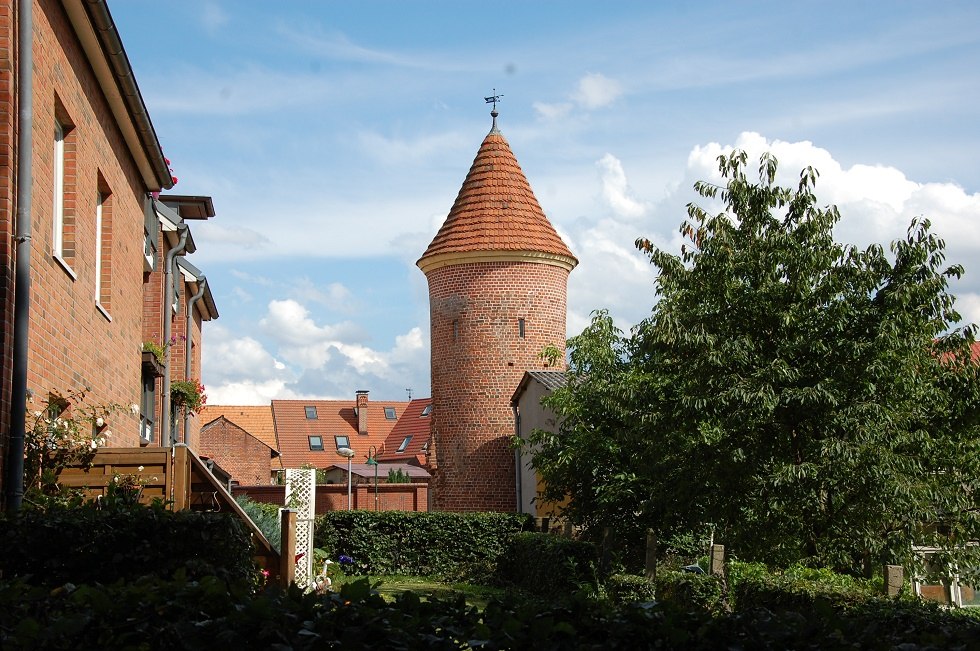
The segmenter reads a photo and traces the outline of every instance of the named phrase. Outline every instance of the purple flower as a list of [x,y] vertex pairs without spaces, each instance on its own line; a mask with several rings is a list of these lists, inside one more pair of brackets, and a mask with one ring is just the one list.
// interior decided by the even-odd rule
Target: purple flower
[[338,562],[343,565],[353,564],[354,563],[353,559],[349,556],[345,555],[339,555]]

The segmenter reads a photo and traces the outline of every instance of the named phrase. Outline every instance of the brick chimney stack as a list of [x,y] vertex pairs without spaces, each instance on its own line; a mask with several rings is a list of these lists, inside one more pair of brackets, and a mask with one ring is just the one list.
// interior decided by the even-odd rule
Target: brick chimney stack
[[368,404],[369,400],[368,395],[370,393],[366,390],[356,390],[356,401],[358,424],[358,435],[368,435]]

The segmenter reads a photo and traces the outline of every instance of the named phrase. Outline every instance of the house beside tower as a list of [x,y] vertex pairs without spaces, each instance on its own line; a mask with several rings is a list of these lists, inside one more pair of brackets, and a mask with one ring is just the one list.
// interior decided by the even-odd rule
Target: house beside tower
[[430,303],[432,419],[429,451],[433,482],[433,509],[448,511],[517,511],[514,452],[509,443],[515,427],[510,400],[526,370],[549,368],[540,354],[548,345],[564,350],[566,335],[566,300],[568,275],[578,262],[546,217],[505,138],[497,127],[497,110],[492,111],[493,127],[484,139],[446,220],[417,264],[427,277]]

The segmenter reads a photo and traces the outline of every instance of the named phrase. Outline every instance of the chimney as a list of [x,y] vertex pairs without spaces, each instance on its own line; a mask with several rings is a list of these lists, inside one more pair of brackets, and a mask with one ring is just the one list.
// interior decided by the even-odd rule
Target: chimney
[[358,435],[368,435],[368,396],[369,392],[366,390],[356,390],[356,408],[358,423]]

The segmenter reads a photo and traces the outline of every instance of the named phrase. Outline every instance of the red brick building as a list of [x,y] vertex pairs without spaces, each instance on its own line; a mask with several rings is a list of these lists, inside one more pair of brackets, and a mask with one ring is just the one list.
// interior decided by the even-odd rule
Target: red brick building
[[546,218],[506,140],[497,127],[495,109],[492,129],[483,142],[445,222],[417,264],[427,277],[429,288],[431,340],[432,436],[428,452],[434,477],[433,508],[437,510],[466,511],[481,510],[514,511],[517,507],[514,453],[509,444],[515,426],[509,400],[526,370],[546,368],[539,355],[547,345],[563,350],[566,336],[566,304],[567,278],[577,261]]
[[[110,446],[132,446],[149,443],[143,434],[144,377],[160,370],[142,354],[146,323],[161,316],[162,294],[147,280],[160,266],[158,203],[151,198],[174,182],[105,0],[0,0],[0,359],[0,452],[5,500],[20,489],[6,481],[7,461],[16,464],[17,455],[9,455],[11,437],[21,440],[26,396],[33,410],[43,409],[49,395],[87,388],[89,404],[136,405],[113,413],[104,428],[111,431]],[[188,332],[192,348],[192,367],[199,373],[201,323],[218,315],[210,298],[199,301]],[[164,395],[163,385],[156,379],[151,387],[155,397]],[[197,277],[176,293],[199,290]],[[170,361],[170,372],[184,363]]]
[[200,442],[195,451],[201,456],[215,460],[231,477],[232,481],[247,485],[262,485],[270,483],[270,460],[279,457],[279,452],[223,416],[207,423],[200,431]]

